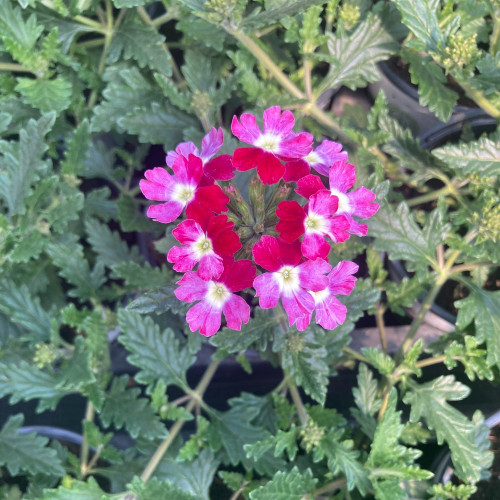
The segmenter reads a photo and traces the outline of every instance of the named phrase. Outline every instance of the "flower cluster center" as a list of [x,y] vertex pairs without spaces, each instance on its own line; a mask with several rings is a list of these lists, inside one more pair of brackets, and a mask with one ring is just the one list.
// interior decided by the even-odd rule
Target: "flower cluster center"
[[313,165],[317,164],[321,162],[321,159],[317,153],[313,151],[311,151],[308,155],[303,158],[309,165]]
[[324,217],[321,216],[321,215],[310,212],[304,221],[305,232],[310,234],[312,233],[323,234],[327,232],[327,223]]
[[211,240],[204,234],[197,239],[193,244],[192,248],[195,254],[198,259],[212,252],[213,248]]
[[256,141],[254,142],[254,146],[258,147],[266,151],[273,153],[278,153],[280,148],[281,137],[279,135],[275,135],[267,133],[260,135]]
[[330,292],[328,288],[324,288],[326,289],[316,292],[312,291],[308,291],[313,298],[316,304],[322,303],[330,294]]
[[350,213],[351,211],[351,206],[348,198],[346,194],[339,191],[333,188],[330,189],[332,195],[336,196],[338,199],[338,206],[337,213]]

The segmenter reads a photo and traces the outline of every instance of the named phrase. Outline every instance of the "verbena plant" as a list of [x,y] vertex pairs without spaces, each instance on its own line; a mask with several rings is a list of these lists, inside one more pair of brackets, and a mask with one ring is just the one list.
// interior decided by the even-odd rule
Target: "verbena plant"
[[[471,390],[445,370],[463,366],[466,377],[497,381],[500,367],[500,292],[493,290],[500,255],[499,134],[493,131],[478,137],[466,128],[457,142],[428,151],[390,115],[382,92],[367,115],[355,106],[337,119],[323,105],[325,92],[343,85],[354,90],[378,79],[377,63],[397,54],[408,63],[421,100],[442,120],[449,118],[456,97],[445,86],[446,74],[452,75],[467,95],[496,119],[499,113],[499,2],[399,0],[392,2],[0,0],[0,394],[12,404],[36,399],[36,412],[63,407],[65,395],[79,394],[87,400],[79,452],[33,433],[18,433],[25,417],[14,408],[0,432],[0,464],[5,498],[468,498],[492,461],[481,412],[464,415],[450,403],[466,398]],[[203,396],[227,356],[251,371],[248,348],[282,369],[283,379],[267,395],[244,393],[229,400],[224,410],[212,407]],[[303,286],[301,308],[285,300],[280,310],[265,272],[276,249],[285,248],[277,236],[287,239],[295,260],[283,263],[322,269],[313,286]],[[183,210],[147,209],[149,198],[172,201],[153,184],[155,171],[163,178],[195,171],[213,196],[203,210],[187,209],[187,222],[174,221]],[[236,291],[221,272],[235,253],[240,287],[248,290],[227,310],[227,325],[197,320],[180,298],[206,301],[207,283],[222,282],[221,293]],[[446,284],[458,282],[460,299],[448,305],[458,311],[455,329],[427,347],[416,338],[432,303]],[[330,314],[315,308],[330,269],[349,261],[366,262],[367,274],[359,276],[350,295],[339,295]],[[419,467],[420,443],[434,439],[448,446],[460,484],[433,485],[432,472]],[[352,407],[344,416],[327,400],[328,384],[341,365],[357,371]],[[365,313],[375,316],[381,345],[349,349],[355,323]],[[134,376],[113,374],[107,333],[119,330]],[[352,192],[371,193],[364,212],[347,214],[347,150],[359,181]],[[272,129],[265,141],[243,112],[260,118],[264,110],[296,121],[295,137],[286,123]],[[407,318],[409,326],[395,351],[388,349],[385,320],[390,310]],[[188,384],[187,372],[205,343],[213,350],[212,361],[195,386]],[[298,221],[323,222],[311,212],[336,221],[338,232],[324,240]],[[389,280],[385,259],[401,260],[409,273],[399,283]],[[109,441],[122,428],[134,439],[135,445],[119,451]],[[151,164],[150,144],[172,152],[163,164]],[[152,249],[145,253],[145,234],[162,256],[162,265],[150,265]],[[426,367],[443,363],[443,376],[424,381]],[[292,151],[276,147],[276,136],[303,144]],[[241,173],[250,154],[261,180]],[[278,154],[274,160],[255,158],[259,147]],[[201,244],[199,255],[182,249],[192,239]],[[350,264],[343,292],[350,292],[355,265]],[[203,254],[204,242],[226,258]],[[412,319],[407,310],[419,298],[421,305]],[[224,145],[211,127],[223,127]],[[207,210],[221,211],[206,223]],[[187,281],[199,287],[184,293]],[[219,241],[209,228],[219,225]],[[254,144],[251,152],[238,139]]]

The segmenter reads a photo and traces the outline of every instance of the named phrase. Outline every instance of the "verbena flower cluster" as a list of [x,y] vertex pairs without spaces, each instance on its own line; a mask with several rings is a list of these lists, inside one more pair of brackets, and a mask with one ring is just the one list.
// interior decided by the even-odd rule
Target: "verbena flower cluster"
[[[182,143],[167,154],[166,163],[173,173],[165,168],[157,167],[145,172],[146,180],[141,180],[140,187],[145,197],[162,203],[150,206],[146,215],[161,223],[172,223],[184,213],[186,218],[171,233],[180,244],[169,251],[167,258],[174,270],[186,274],[177,282],[176,297],[185,302],[197,302],[187,313],[187,321],[191,330],[209,337],[220,330],[223,313],[228,327],[237,330],[250,319],[250,305],[239,293],[253,288],[262,308],[274,308],[280,300],[288,316],[290,326],[295,325],[299,331],[306,330],[315,312],[316,323],[329,330],[345,321],[346,308],[335,296],[352,292],[358,267],[354,262],[344,261],[332,268],[328,260],[331,244],[345,241],[352,235],[365,236],[368,227],[356,219],[370,218],[379,208],[373,192],[364,187],[349,191],[355,183],[355,167],[348,163],[348,156],[340,144],[325,139],[315,150],[312,135],[306,132],[293,133],[295,120],[292,113],[273,106],[263,112],[263,131],[257,124],[256,117],[248,113],[233,117],[231,128],[236,138],[252,147],[237,148],[232,155],[216,155],[223,143],[223,132],[214,128],[202,139],[201,151],[191,142]],[[237,171],[247,171],[255,168],[257,175],[250,181],[248,205],[231,180]],[[302,203],[289,199],[293,187]]]

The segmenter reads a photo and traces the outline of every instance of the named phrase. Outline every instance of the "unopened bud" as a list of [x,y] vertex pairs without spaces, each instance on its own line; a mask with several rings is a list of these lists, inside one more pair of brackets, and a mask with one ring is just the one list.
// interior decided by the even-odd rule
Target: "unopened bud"
[[320,444],[325,432],[324,428],[318,426],[310,417],[300,432],[300,436],[302,437],[302,444],[307,452],[309,452]]
[[476,34],[466,38],[460,33],[454,35],[450,35],[448,45],[444,50],[446,56],[443,60],[443,65],[448,69],[459,68],[463,68],[473,62],[478,57],[479,53],[476,43]]
[[359,6],[355,5],[348,4],[344,4],[341,8],[339,12],[339,20],[342,22],[345,29],[349,30],[355,26],[359,19],[361,14]]
[[263,222],[265,214],[265,187],[264,185],[258,176],[255,176],[250,180],[249,193],[250,204],[256,221],[260,223]]
[[221,186],[223,191],[230,199],[228,206],[229,210],[228,219],[230,216],[231,211],[237,219],[230,219],[237,225],[247,225],[252,223],[252,219],[248,205],[243,198],[240,192],[236,186],[230,184]]

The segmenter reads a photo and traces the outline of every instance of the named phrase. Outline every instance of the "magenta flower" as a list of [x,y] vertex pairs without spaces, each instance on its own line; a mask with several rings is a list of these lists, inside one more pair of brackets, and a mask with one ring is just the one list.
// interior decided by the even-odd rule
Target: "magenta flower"
[[319,257],[326,260],[330,250],[330,244],[324,239],[327,235],[335,242],[341,242],[347,240],[350,235],[345,231],[349,229],[349,223],[344,216],[335,216],[338,206],[338,198],[331,196],[330,191],[323,189],[310,196],[307,204],[303,207],[296,201],[284,201],[279,204],[276,210],[276,214],[280,220],[275,227],[285,242],[292,243],[304,234],[301,246],[301,250],[304,256],[312,260]]
[[198,262],[198,274],[204,281],[219,277],[224,270],[223,257],[233,256],[241,247],[238,235],[233,231],[234,223],[229,221],[226,215],[211,216],[199,221],[188,219],[182,222],[172,231],[173,236],[184,246],[173,246],[167,254],[167,261],[174,264],[173,269],[179,272],[191,271]]
[[[354,165],[348,164],[346,160],[339,160],[333,164],[329,172],[330,193],[338,198],[338,205],[337,214],[345,216],[349,223],[348,233],[361,236],[366,235],[368,226],[357,221],[352,217],[368,218],[374,215],[380,206],[376,203],[372,203],[376,196],[373,192],[363,186],[353,191],[347,192],[356,181]],[[297,182],[297,187],[296,192],[300,195],[306,198],[310,198],[313,194],[320,190],[324,190],[325,187],[319,177],[310,174],[304,177]]]
[[208,337],[214,335],[220,329],[222,312],[224,314],[228,327],[234,330],[241,330],[241,324],[248,322],[250,315],[250,307],[243,298],[233,293],[251,287],[257,271],[250,260],[242,260],[234,262],[229,259],[224,261],[224,270],[218,279],[204,280],[195,272],[187,272],[177,284],[181,285],[174,291],[177,299],[188,302],[200,301],[188,310],[186,319],[192,332],[199,330],[201,334]]
[[[352,275],[357,272],[358,267],[355,263],[348,261],[342,261],[332,269],[328,276],[329,282],[328,287],[321,291],[316,292],[310,291],[315,303],[316,323],[328,330],[332,330],[345,321],[347,309],[345,305],[338,300],[334,295],[349,295],[353,289],[357,278]],[[300,330],[299,325],[303,330],[309,325],[312,315],[312,311],[309,317],[301,318],[296,327]]]
[[172,168],[175,175],[170,175],[164,168],[158,167],[145,172],[146,180],[140,180],[140,189],[146,198],[157,201],[165,201],[166,203],[150,206],[147,212],[147,216],[159,222],[168,223],[177,219],[185,207],[187,217],[195,219],[206,217],[206,213],[218,213],[226,210],[229,199],[223,192],[219,186],[213,184],[205,186],[199,185],[203,175],[202,160],[191,154],[187,158],[179,155],[174,162]]
[[242,113],[239,122],[235,115],[232,120],[231,129],[233,134],[245,143],[252,144],[254,148],[239,148],[235,150],[233,157],[233,165],[240,171],[245,171],[257,167],[257,173],[264,184],[275,184],[282,178],[285,169],[280,160],[287,161],[302,158],[312,151],[312,138],[311,134],[304,132],[297,134],[293,133],[294,119],[293,114],[289,111],[285,111],[281,115],[281,108],[277,105],[265,110],[263,114],[263,131],[258,127],[255,117],[248,113]]
[[227,154],[211,159],[219,150],[223,143],[223,132],[222,128],[216,129],[213,126],[210,131],[202,140],[201,153],[192,141],[181,143],[176,147],[175,151],[168,151],[166,158],[166,164],[171,168],[179,155],[187,157],[192,154],[202,159],[204,177],[206,177],[206,182],[202,181],[202,185],[206,183],[213,184],[213,180],[228,180],[234,177],[234,169],[231,156]]
[[259,306],[265,309],[276,307],[280,298],[288,316],[290,327],[297,322],[297,328],[303,331],[309,323],[300,320],[307,317],[310,319],[314,304],[313,296],[308,292],[312,291],[316,292],[325,289],[328,285],[328,280],[325,275],[331,268],[330,264],[321,258],[300,263],[302,259],[302,255],[299,240],[290,245],[269,235],[264,235],[254,246],[252,250],[255,262],[269,272],[259,275],[254,281],[253,285],[259,298]]
[[347,162],[348,156],[347,152],[342,151],[342,145],[332,141],[324,140],[316,149],[300,159],[288,162],[284,165],[285,171],[282,179],[287,182],[297,181],[310,173],[312,167],[319,173],[323,175],[328,176],[331,165],[336,161],[345,159]]

